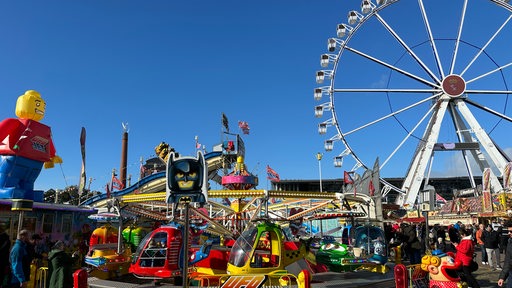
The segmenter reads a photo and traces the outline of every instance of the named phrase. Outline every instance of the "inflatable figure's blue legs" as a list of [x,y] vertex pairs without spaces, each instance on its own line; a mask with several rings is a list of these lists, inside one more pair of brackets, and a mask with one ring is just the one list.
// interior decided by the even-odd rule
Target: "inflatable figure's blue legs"
[[[39,161],[36,161],[23,157],[8,155],[0,155],[0,199],[21,199],[34,200],[42,203],[42,191],[34,191],[34,187],[34,183],[40,173],[44,163]],[[36,198],[34,192],[37,196]]]

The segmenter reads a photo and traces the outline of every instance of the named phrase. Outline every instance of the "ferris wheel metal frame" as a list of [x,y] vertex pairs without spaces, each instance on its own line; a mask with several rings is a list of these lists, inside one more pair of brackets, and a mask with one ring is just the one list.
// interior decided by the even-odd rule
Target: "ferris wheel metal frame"
[[[467,71],[480,56],[487,54],[486,49],[507,25],[512,25],[512,6],[505,0],[487,0],[508,11],[509,15],[495,31],[491,31],[488,38],[483,46],[476,48],[476,53],[461,71],[455,71],[459,48],[464,41],[462,35],[469,0],[462,0],[460,15],[451,60],[445,67],[437,48],[439,40],[434,37],[429,17],[422,0],[417,1],[425,29],[426,41],[430,46],[436,65],[432,70],[415,51],[413,45],[406,42],[381,14],[382,10],[392,5],[398,5],[399,0],[362,0],[360,12],[352,9],[348,14],[347,23],[337,24],[337,37],[329,38],[327,42],[328,53],[320,55],[320,63],[323,69],[316,72],[316,82],[322,85],[326,79],[330,84],[314,88],[314,99],[320,101],[328,97],[328,101],[315,106],[315,117],[322,118],[325,112],[330,112],[330,118],[318,124],[318,132],[322,135],[326,133],[328,127],[335,127],[336,131],[335,135],[325,141],[325,151],[332,151],[335,142],[342,142],[344,147],[341,153],[334,157],[334,164],[337,168],[342,166],[344,158],[350,156],[356,164],[349,170],[366,169],[372,166],[364,163],[356,150],[352,147],[348,136],[386,119],[394,117],[405,111],[422,104],[431,103],[430,109],[419,120],[383,163],[385,165],[423,122],[427,123],[415,151],[401,187],[395,187],[381,178],[384,194],[395,190],[398,194],[396,204],[412,207],[416,202],[419,194],[428,179],[434,152],[442,147],[442,143],[437,143],[444,116],[449,115],[452,119],[457,141],[450,149],[461,151],[472,188],[476,187],[469,157],[474,159],[481,171],[492,165],[501,174],[510,160],[485,131],[467,104],[512,123],[512,118],[503,113],[482,105],[468,97],[474,94],[498,95],[506,95],[507,99],[512,90],[468,89],[467,84],[502,71],[512,65],[512,56],[506,64],[497,64],[496,68],[482,73],[470,79],[463,78]],[[335,101],[337,93],[422,93],[426,96],[421,100],[391,112],[386,115],[365,123],[348,131],[343,131],[336,110]],[[338,70],[343,64],[343,53],[351,53],[390,70],[425,86],[421,89],[387,88],[337,88],[335,81]],[[373,18],[377,20],[396,41],[427,77],[413,73],[397,64],[390,63],[350,45],[352,39],[368,20]],[[501,191],[503,187],[495,174],[491,172],[490,183],[495,192]]]

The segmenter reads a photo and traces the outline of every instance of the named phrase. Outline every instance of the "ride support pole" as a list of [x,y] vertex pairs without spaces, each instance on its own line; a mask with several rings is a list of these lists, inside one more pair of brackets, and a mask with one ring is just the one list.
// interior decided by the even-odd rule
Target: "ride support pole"
[[399,245],[392,248],[393,249],[395,250],[395,260],[394,258],[395,264],[401,264],[402,262],[402,255],[401,246]]
[[183,274],[182,272],[183,278],[183,288],[188,288],[188,267],[189,257],[188,253],[189,225],[189,204],[187,201],[185,204],[185,221],[184,234],[183,255],[184,255],[183,260]]

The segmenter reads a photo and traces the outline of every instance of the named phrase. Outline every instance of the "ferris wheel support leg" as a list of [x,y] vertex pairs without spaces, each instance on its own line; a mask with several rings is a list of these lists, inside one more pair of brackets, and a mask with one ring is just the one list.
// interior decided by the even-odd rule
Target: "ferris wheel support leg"
[[[501,174],[504,171],[507,161],[502,155],[499,151],[494,143],[488,135],[480,125],[476,119],[470,111],[465,103],[461,100],[457,100],[456,103],[457,107],[464,118],[468,123],[470,127],[474,133],[479,142],[489,155],[490,159]],[[497,192],[503,190],[503,188],[496,176],[491,177],[491,185],[496,193]]]
[[434,105],[438,105],[433,112],[434,114],[430,120],[423,136],[423,140],[419,143],[403,184],[402,189],[407,193],[398,197],[397,204],[402,206],[406,205],[413,206],[419,193],[420,188],[423,181],[428,162],[433,152],[434,146],[438,138],[441,124],[449,103],[449,99],[443,97]]

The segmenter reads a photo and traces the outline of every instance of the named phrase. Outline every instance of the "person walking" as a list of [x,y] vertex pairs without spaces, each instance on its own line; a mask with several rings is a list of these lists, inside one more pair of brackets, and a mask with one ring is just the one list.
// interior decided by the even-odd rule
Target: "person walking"
[[463,272],[469,287],[474,288],[480,288],[479,284],[472,274],[473,270],[472,266],[474,250],[474,243],[471,237],[471,232],[464,228],[459,228],[459,233],[461,238],[459,243],[453,243],[457,252],[456,251],[455,260],[456,262],[459,261],[462,263],[462,270]]
[[446,244],[442,237],[439,237],[437,240],[435,247],[437,251],[438,250],[442,252],[442,253],[446,253]]
[[0,287],[4,287],[8,284],[10,271],[9,264],[9,253],[11,245],[10,237],[6,232],[6,223],[0,223]]
[[500,236],[497,231],[493,229],[492,225],[488,225],[482,235],[482,237],[488,258],[488,262],[492,272],[497,270],[501,271],[502,269],[500,265],[499,241]]
[[30,232],[27,230],[22,230],[17,234],[17,239],[14,244],[11,250],[10,254],[11,272],[11,276],[10,287],[17,287],[26,288],[28,284],[30,275],[30,263],[26,247],[30,239]]
[[421,243],[418,238],[416,233],[416,229],[415,225],[406,225],[403,229],[404,241],[406,245],[405,246],[405,251],[409,257],[409,261],[411,265],[416,264],[420,264],[421,262]]
[[[73,281],[72,270],[73,258],[64,251],[65,246],[63,241],[57,241],[53,248],[50,252],[48,258],[48,270],[50,277],[50,279],[48,287],[55,288],[66,288],[73,287]],[[75,253],[72,255],[75,256]]]
[[500,235],[500,240],[499,247],[500,253],[504,253],[505,252],[509,237],[508,236],[508,232],[505,221],[503,220],[501,221],[501,225],[498,230],[498,231]]
[[503,269],[500,273],[498,282],[498,286],[502,287],[506,280],[506,288],[512,288],[512,244],[511,246],[512,240],[512,222],[509,222],[509,223],[505,225],[507,228],[506,230],[509,236],[508,243],[505,250],[505,257],[504,262]]
[[475,236],[477,244],[481,251],[481,255],[482,265],[488,265],[488,258],[485,247],[484,248],[484,243],[482,239],[482,235],[485,229],[485,227],[483,223],[480,223],[478,229],[476,232]]

